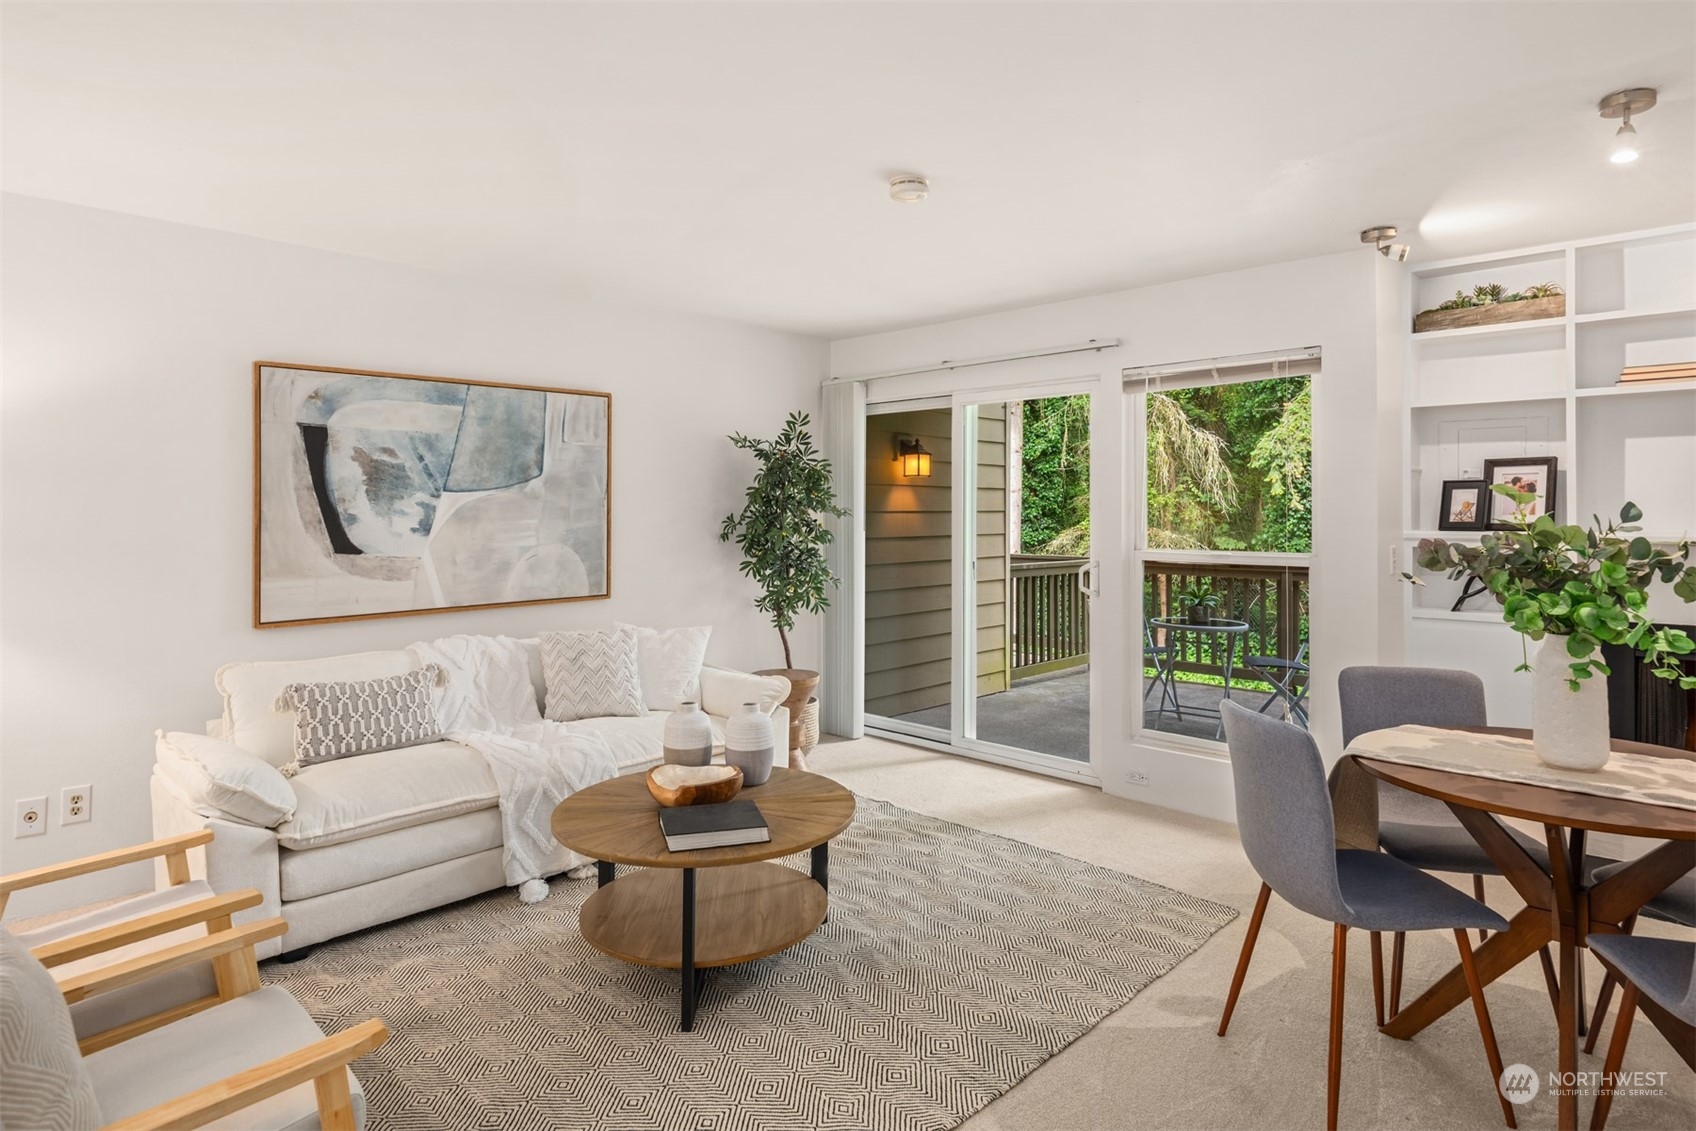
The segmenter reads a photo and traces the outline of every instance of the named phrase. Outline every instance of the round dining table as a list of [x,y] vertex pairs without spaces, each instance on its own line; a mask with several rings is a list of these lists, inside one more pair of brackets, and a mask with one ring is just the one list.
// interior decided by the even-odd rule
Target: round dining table
[[[1552,988],[1558,1023],[1558,1066],[1564,1085],[1558,1089],[1558,1128],[1577,1131],[1576,1071],[1581,985],[1579,959],[1590,935],[1629,932],[1629,923],[1643,905],[1696,866],[1696,811],[1351,755],[1365,772],[1383,781],[1444,802],[1526,902],[1505,932],[1493,934],[1475,952],[1477,974],[1486,985],[1553,942],[1559,946]],[[1469,998],[1464,973],[1459,965],[1380,1027],[1384,1034],[1406,1040]],[[1663,843],[1600,883],[1590,884],[1585,852],[1587,835],[1593,831],[1659,840]],[[1692,1067],[1696,1031],[1643,995],[1638,1006]],[[1547,870],[1503,827],[1500,816],[1540,823],[1548,851]],[[1696,776],[1696,752],[1614,739],[1614,751],[1689,761]],[[1528,729],[1471,726],[1452,730],[1530,738]]]

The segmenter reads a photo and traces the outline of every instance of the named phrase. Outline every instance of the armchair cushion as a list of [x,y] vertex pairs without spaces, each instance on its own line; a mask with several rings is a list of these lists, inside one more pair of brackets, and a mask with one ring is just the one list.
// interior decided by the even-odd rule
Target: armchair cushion
[[8,931],[0,929],[0,1125],[17,1128],[49,1128],[67,1131],[91,1131],[103,1122],[91,1076],[79,1051],[68,1008],[50,972]]
[[762,676],[705,666],[701,673],[701,706],[708,714],[724,717],[732,715],[746,702],[757,702],[761,710],[769,714],[789,696],[791,686],[788,680],[780,676]]
[[[85,1064],[101,1109],[110,1121],[124,1118],[320,1041],[324,1035],[296,1000],[282,988],[266,987],[86,1057]],[[320,1126],[314,1086],[308,1082],[246,1108],[211,1126],[257,1131],[315,1131]],[[365,1097],[356,1076],[349,1074],[356,1125],[365,1125]]]
[[272,828],[294,816],[296,793],[277,768],[231,743],[191,733],[157,731],[156,756],[159,770],[203,816],[228,816],[264,828]]

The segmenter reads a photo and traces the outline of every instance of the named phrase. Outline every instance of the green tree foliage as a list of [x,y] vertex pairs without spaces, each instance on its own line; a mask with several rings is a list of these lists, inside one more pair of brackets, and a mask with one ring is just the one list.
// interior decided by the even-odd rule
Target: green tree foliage
[[1023,406],[1023,452],[1021,510],[1021,552],[1087,555],[1089,548],[1089,396],[1080,395],[1024,401]]
[[755,606],[770,615],[781,637],[786,668],[794,668],[787,632],[794,627],[798,612],[822,612],[829,604],[828,589],[840,583],[828,567],[824,549],[834,539],[822,516],[844,517],[848,512],[835,504],[831,463],[813,447],[807,414],[791,413],[776,441],[756,440],[738,433],[728,437],[736,447],[753,453],[759,465],[741,513],[725,517],[720,541],[736,540],[744,556],[740,569],[763,590]]

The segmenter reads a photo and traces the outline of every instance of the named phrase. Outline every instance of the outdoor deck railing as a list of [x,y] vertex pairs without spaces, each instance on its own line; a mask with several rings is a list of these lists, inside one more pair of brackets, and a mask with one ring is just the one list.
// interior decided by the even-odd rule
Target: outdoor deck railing
[[1147,619],[1183,619],[1186,613],[1184,595],[1207,595],[1218,599],[1216,605],[1204,606],[1204,615],[1247,622],[1247,632],[1232,636],[1204,633],[1174,633],[1169,641],[1157,630],[1156,643],[1171,644],[1179,651],[1171,658],[1174,671],[1222,676],[1226,641],[1233,647],[1233,682],[1243,674],[1245,657],[1253,655],[1294,659],[1307,635],[1309,574],[1306,566],[1211,564],[1144,559],[1144,614]]
[[1078,571],[1089,559],[1081,557],[1060,557],[1036,555],[1014,555],[1011,560],[1011,606],[1008,611],[1012,654],[1011,673],[1014,679],[1085,665],[1089,662],[1088,607],[1078,584]]

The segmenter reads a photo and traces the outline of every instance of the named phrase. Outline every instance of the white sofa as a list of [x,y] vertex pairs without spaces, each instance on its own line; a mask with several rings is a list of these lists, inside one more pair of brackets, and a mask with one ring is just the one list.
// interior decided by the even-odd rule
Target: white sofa
[[[286,684],[374,679],[410,671],[419,665],[409,652],[396,650],[301,661],[229,664],[216,673],[225,711],[199,735],[162,735],[150,785],[155,836],[162,837],[211,827],[216,836],[193,868],[218,893],[256,887],[264,896],[261,905],[236,917],[237,922],[280,915],[290,924],[286,937],[261,944],[260,957],[299,950],[332,938],[505,886],[496,782],[482,756],[466,746],[445,741],[314,764],[290,779],[278,770],[293,758],[292,717],[274,707]],[[722,750],[724,720],[745,702],[756,701],[773,718],[777,765],[788,765],[787,680],[707,666],[701,672],[701,700]],[[666,711],[650,711],[644,716],[588,719],[570,725],[604,736],[623,775],[643,772],[660,762]],[[540,708],[546,699],[537,642],[522,641],[530,655],[531,683]]]

